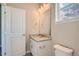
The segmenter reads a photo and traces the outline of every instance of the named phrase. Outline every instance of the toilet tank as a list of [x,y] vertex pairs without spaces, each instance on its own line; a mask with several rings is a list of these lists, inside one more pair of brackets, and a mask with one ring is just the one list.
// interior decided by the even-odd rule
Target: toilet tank
[[55,52],[55,56],[72,56],[73,50],[69,48],[59,45],[54,45]]

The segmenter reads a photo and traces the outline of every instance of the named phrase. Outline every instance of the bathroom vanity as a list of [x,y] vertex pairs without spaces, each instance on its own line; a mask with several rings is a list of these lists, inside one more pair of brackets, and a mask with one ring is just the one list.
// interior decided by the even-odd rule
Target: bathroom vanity
[[52,54],[52,45],[51,47],[52,43],[51,45],[52,41],[50,37],[50,35],[31,35],[30,38],[31,42],[30,47],[31,52],[33,56],[51,56]]

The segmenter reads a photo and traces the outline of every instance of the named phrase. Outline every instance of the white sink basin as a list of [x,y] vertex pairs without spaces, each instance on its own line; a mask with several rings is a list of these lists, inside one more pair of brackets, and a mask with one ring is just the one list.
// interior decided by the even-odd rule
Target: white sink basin
[[35,35],[31,35],[31,38],[36,41],[41,41],[50,40],[50,35],[46,35],[40,34],[33,34]]

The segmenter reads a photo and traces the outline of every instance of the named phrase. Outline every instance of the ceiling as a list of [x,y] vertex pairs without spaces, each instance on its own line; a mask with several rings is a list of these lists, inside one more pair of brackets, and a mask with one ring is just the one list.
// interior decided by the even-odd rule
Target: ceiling
[[37,7],[38,9],[39,3],[7,3],[8,7],[9,6],[20,8],[25,9],[30,7],[32,8],[36,7],[35,8]]

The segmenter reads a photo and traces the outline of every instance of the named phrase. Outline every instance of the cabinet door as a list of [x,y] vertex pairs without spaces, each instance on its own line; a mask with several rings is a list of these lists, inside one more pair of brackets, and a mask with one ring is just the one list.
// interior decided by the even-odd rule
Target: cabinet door
[[38,55],[41,56],[51,56],[52,52],[51,41],[50,39],[49,41],[45,41],[41,42],[38,43]]

